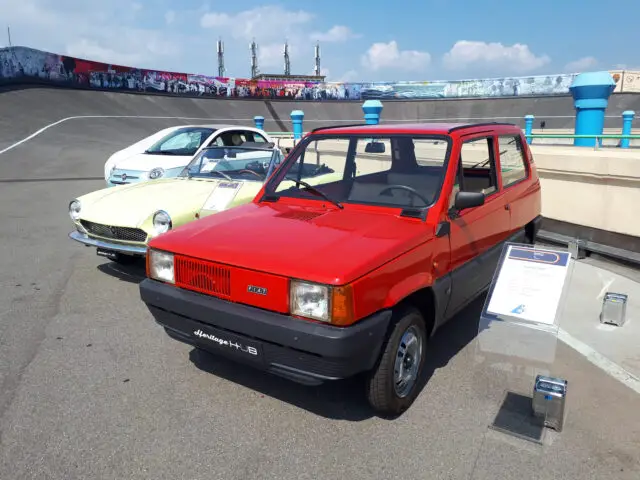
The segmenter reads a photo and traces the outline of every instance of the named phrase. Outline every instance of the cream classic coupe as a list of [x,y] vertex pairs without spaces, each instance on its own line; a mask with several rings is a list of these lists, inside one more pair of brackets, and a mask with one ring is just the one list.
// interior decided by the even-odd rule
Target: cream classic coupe
[[[102,189],[76,198],[69,203],[69,214],[76,228],[69,234],[70,238],[87,246],[97,248],[97,254],[119,263],[130,263],[146,255],[146,244],[150,239],[188,222],[251,201],[261,189],[264,183],[284,159],[282,151],[272,143],[246,143],[241,146],[229,147],[214,146],[205,148],[198,153],[177,177]],[[336,176],[337,172],[323,164],[310,163],[303,165],[297,180],[304,179],[312,184],[316,181],[326,181],[327,176]]]

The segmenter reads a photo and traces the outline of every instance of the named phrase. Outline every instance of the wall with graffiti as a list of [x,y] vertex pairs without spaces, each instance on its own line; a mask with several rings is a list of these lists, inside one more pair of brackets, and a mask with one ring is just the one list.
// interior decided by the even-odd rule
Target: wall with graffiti
[[[102,63],[42,51],[24,47],[0,48],[0,82],[29,80],[81,88],[92,88],[134,92],[160,93],[195,96],[302,100],[313,101],[384,99],[472,98],[491,97],[539,96],[568,94],[570,86],[576,74],[572,74],[451,81],[433,81],[350,83],[259,80],[219,77],[149,70]],[[631,91],[640,93],[640,72],[617,71],[611,73],[616,82],[616,92]]]

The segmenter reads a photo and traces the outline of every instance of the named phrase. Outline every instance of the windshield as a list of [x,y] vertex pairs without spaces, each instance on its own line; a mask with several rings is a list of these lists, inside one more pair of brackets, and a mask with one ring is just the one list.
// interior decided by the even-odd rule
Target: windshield
[[[382,137],[337,136],[303,141],[295,155],[274,178],[266,190],[269,195],[304,198],[327,199],[339,206],[343,203],[355,203],[394,207],[427,207],[437,199],[445,174],[450,142],[447,137],[434,137],[398,135]],[[317,175],[303,183],[297,182],[309,171],[315,171]]]
[[144,152],[148,154],[165,155],[193,156],[206,139],[215,132],[215,129],[204,127],[186,127],[175,130],[158,141]]
[[284,157],[280,150],[276,148],[224,147],[209,147],[198,153],[180,174],[181,177],[200,178],[224,178],[234,180],[258,181],[263,182],[273,171],[276,166],[280,164]]

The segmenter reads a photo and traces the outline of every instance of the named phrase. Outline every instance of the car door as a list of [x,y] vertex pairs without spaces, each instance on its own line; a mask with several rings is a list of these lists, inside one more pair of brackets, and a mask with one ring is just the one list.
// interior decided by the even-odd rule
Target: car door
[[539,209],[537,191],[539,186],[533,185],[529,180],[531,176],[531,167],[527,160],[528,154],[526,145],[521,135],[517,134],[502,134],[498,137],[499,165],[505,198],[505,203],[509,206],[510,218],[510,231],[513,241],[525,242],[524,229],[525,225],[533,219]]
[[485,201],[483,205],[455,212],[452,208],[449,212],[452,286],[449,305],[447,309],[447,317],[452,316],[490,285],[500,254],[499,245],[508,237],[510,225],[510,214],[505,205],[496,158],[497,139],[492,135],[483,135],[463,137],[457,162],[456,181],[449,204],[453,207],[456,191],[481,192],[485,194]]

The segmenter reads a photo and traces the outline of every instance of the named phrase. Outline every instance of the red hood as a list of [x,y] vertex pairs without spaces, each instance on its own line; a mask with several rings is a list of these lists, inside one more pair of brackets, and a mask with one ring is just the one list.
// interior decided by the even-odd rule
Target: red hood
[[229,265],[327,284],[344,284],[353,281],[403,253],[433,238],[433,227],[418,219],[404,218],[388,213],[378,213],[348,206],[343,209],[302,208],[270,203],[250,203],[188,223],[149,242],[151,247]]

